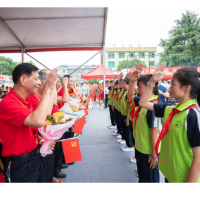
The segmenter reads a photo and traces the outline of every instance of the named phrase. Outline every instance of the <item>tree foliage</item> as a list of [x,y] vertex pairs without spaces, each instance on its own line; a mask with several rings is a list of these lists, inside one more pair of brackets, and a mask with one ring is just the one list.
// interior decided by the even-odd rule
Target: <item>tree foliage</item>
[[[127,60],[125,60],[117,66],[117,71],[121,71],[123,69],[132,68],[136,68],[138,64],[139,65],[141,62],[142,64],[142,61],[138,59],[132,59],[128,61]],[[143,66],[143,67],[147,67],[145,63]],[[128,65],[127,63],[128,62]]]
[[97,83],[101,80],[89,80],[86,82],[91,83]]
[[163,40],[165,39],[161,39],[160,42],[159,46],[163,47],[163,51],[160,55],[160,59],[159,63],[163,62],[164,61],[166,62],[167,66],[174,66],[183,65],[184,63],[193,62],[200,64],[200,18],[198,18],[198,15],[193,12],[187,11],[185,12],[187,13],[182,13],[182,18],[174,21],[176,25],[169,31],[169,39]]
[[[0,56],[0,74],[6,75],[10,75],[11,77],[12,73],[12,72],[17,65],[22,63],[20,62],[14,62],[11,58],[7,58],[3,56]],[[28,62],[25,63],[29,63],[37,67],[32,61],[30,61]]]

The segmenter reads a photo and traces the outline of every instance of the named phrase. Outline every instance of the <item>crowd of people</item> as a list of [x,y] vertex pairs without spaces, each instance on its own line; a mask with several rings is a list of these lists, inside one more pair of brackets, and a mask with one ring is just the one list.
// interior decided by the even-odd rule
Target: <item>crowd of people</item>
[[3,83],[0,88],[0,101],[8,94],[11,88],[12,87],[7,86],[6,87]]
[[[64,156],[61,142],[57,141],[52,141],[48,148],[54,152],[42,158],[40,151],[42,137],[37,127],[43,127],[48,116],[51,116],[58,111],[64,104],[68,102],[70,97],[75,95],[75,91],[78,86],[73,81],[72,77],[68,75],[64,75],[60,84],[57,68],[51,71],[44,69],[38,72],[38,68],[28,63],[22,63],[15,67],[12,75],[14,84],[14,88],[6,88],[2,85],[1,92],[7,91],[9,93],[1,100],[0,105],[0,175],[2,171],[6,182],[46,182],[63,183],[67,174],[63,173],[62,170],[75,163],[66,163]],[[72,127],[64,133],[61,140],[74,137]],[[81,96],[85,99],[85,95]]]
[[[140,64],[134,72],[127,74],[124,79],[122,73],[119,79],[114,78],[109,81],[109,106],[111,125],[107,127],[114,130],[112,135],[116,137],[119,144],[125,144],[120,148],[124,152],[131,151],[135,152],[129,160],[132,163],[136,163],[137,167],[139,182],[160,182],[159,169],[165,177],[165,182],[200,182],[200,114],[198,110],[198,105],[200,102],[200,85],[199,74],[195,68],[187,67],[182,68],[175,72],[171,80],[171,86],[161,82],[166,65],[165,62],[158,66],[153,74],[144,75],[140,75],[144,64]],[[178,100],[178,104],[166,103],[166,98],[170,97]]]

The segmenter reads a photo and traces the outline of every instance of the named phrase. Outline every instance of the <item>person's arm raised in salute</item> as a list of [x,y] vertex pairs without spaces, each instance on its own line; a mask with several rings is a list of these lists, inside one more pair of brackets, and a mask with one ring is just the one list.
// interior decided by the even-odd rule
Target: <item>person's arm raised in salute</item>
[[62,81],[63,95],[64,96],[58,96],[57,101],[57,103],[67,103],[69,100],[69,95],[67,86],[68,84],[68,77],[63,77]]
[[46,79],[45,83],[45,87],[43,92],[42,95],[41,100],[38,106],[25,120],[23,125],[28,126],[37,127],[41,127],[45,125],[45,121],[49,113],[49,111],[50,107],[52,111],[54,97],[54,93],[53,90],[54,90],[56,86],[56,82],[59,75],[57,75],[58,70],[56,69],[55,69],[51,71]]
[[154,104],[150,102],[149,103],[149,99],[152,93],[153,87],[154,87],[156,82],[160,80],[161,80],[164,75],[164,71],[166,66],[166,64],[164,61],[159,67],[158,65],[154,72],[145,91],[144,92],[139,102],[139,104],[140,106],[149,110],[155,111],[154,110]]
[[142,63],[138,65],[137,66],[137,67],[135,71],[133,72],[129,72],[127,76],[129,79],[130,77],[130,81],[128,93],[128,99],[132,101],[133,103],[134,101],[135,94],[135,89],[137,85],[137,81],[139,77],[139,75],[142,71],[143,69],[143,65]]

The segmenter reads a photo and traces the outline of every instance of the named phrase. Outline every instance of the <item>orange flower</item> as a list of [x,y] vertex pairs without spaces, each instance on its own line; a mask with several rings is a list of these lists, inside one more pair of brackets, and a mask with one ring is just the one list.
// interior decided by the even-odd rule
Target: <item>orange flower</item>
[[45,124],[46,126],[50,124],[53,124],[53,122],[48,120],[46,122],[45,120]]
[[58,116],[54,116],[54,121],[57,123],[59,121],[59,117]]

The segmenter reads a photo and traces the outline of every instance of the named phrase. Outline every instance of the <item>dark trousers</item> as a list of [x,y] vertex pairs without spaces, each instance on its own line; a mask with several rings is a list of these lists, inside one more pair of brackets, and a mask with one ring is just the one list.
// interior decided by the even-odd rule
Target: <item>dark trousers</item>
[[[61,142],[56,142],[55,148],[54,149],[55,153],[54,166],[54,173],[58,173],[61,172],[62,164],[63,153],[62,144]],[[63,135],[60,139],[62,139],[60,140],[64,139]]]
[[150,167],[150,163],[148,163],[149,156],[148,154],[144,154],[140,152],[135,149],[136,154],[137,166],[139,179],[139,183],[151,183],[149,182],[159,183],[159,178],[160,180],[158,166],[155,167],[157,168],[151,169]]
[[121,115],[123,128],[123,133],[126,143],[127,146],[129,147],[133,147],[133,143],[131,135],[130,124],[127,126],[126,127],[126,123],[124,121],[126,120],[126,116]]
[[131,121],[129,120],[130,131],[131,133],[131,137],[133,144],[134,147],[135,145],[135,140],[133,134],[133,128],[131,124]]
[[4,174],[6,173],[8,165],[9,162],[11,162],[10,170],[11,178],[11,182],[24,182],[22,183],[29,182],[31,183],[36,182],[45,182],[46,174],[45,163],[44,158],[40,155],[42,154],[38,154],[36,155],[26,159],[16,161],[6,161]]
[[49,154],[44,157],[44,158],[46,169],[46,182],[51,182],[53,181],[54,167],[55,154],[55,150],[54,149],[52,154]]
[[105,103],[104,101],[105,105],[105,108],[109,107],[108,106],[108,94],[106,94],[105,97]]
[[123,135],[123,128],[122,124],[121,113],[116,109],[115,108],[115,112],[117,127],[118,133],[120,133],[122,137],[123,141],[125,139]]
[[111,124],[114,126],[116,126],[115,112],[115,111],[112,110],[112,106],[109,105],[109,109],[110,113]]

